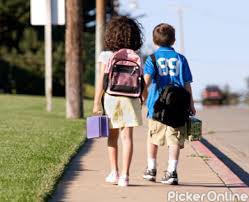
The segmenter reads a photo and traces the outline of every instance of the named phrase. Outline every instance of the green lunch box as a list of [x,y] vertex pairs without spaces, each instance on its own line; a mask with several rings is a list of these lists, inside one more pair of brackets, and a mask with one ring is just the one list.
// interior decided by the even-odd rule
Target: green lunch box
[[194,117],[190,117],[187,123],[187,135],[186,139],[188,139],[190,141],[196,141],[201,140],[202,134],[202,121]]

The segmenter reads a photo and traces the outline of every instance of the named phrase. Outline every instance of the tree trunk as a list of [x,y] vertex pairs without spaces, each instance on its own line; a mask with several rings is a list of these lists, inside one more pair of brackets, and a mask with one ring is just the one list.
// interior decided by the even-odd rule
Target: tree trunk
[[66,0],[66,21],[67,19],[66,26],[66,114],[67,118],[71,118],[74,119],[83,117],[83,98],[82,91],[83,83],[82,85],[83,63],[82,57],[83,45],[83,15],[82,0]]
[[96,0],[96,18],[95,37],[95,87],[97,84],[98,79],[99,81],[100,70],[98,64],[98,58],[100,54],[103,49],[103,38],[105,27],[105,23],[106,19],[105,14],[106,0]]

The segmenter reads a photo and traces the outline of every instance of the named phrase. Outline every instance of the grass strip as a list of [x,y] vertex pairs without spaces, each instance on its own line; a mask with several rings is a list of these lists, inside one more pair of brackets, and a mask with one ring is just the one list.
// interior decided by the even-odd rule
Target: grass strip
[[[65,117],[65,99],[57,98],[53,98],[53,111],[49,114],[45,109],[45,98],[36,96],[26,96],[0,95],[0,201],[42,201],[52,193],[55,184],[72,156],[85,141],[85,119],[73,120],[67,120]],[[89,116],[92,105],[92,101],[86,99],[84,103],[85,109],[85,116]]]

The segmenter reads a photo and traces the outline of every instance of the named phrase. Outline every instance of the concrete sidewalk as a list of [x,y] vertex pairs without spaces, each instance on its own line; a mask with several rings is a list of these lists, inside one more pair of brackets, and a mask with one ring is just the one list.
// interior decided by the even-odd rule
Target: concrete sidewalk
[[[194,193],[206,194],[210,191],[214,191],[217,193],[229,193],[230,189],[222,181],[217,174],[215,174],[206,162],[205,156],[199,156],[198,153],[191,144],[186,142],[185,149],[181,150],[180,164],[178,168],[179,186],[174,186],[164,185],[159,182],[167,165],[167,150],[166,146],[160,148],[158,156],[158,168],[157,183],[149,182],[142,179],[142,175],[146,166],[146,148],[147,126],[147,120],[144,121],[144,126],[136,128],[134,132],[134,152],[130,174],[130,187],[120,187],[108,184],[104,181],[105,177],[109,172],[109,165],[107,153],[106,139],[98,139],[93,141],[89,141],[72,161],[64,176],[59,184],[55,193],[50,201],[87,202],[95,202],[99,201],[104,202],[134,201],[138,202],[167,201],[167,196],[170,191],[174,191],[180,194],[187,192],[195,194]],[[210,201],[205,196],[203,201]],[[120,151],[119,156],[121,155],[121,144],[119,150]],[[178,199],[176,198],[170,201],[175,201]]]

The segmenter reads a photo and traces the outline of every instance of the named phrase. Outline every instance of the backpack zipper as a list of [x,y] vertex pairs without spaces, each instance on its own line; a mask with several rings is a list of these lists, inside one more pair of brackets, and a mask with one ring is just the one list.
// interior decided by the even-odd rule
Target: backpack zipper
[[138,68],[137,66],[135,67],[134,67],[132,72],[131,73],[132,76]]
[[113,69],[113,72],[119,72],[130,73],[130,75],[133,75],[137,69],[140,69],[136,66],[135,65],[132,69],[132,67],[128,67],[124,65],[115,65]]

